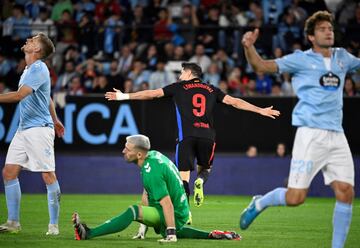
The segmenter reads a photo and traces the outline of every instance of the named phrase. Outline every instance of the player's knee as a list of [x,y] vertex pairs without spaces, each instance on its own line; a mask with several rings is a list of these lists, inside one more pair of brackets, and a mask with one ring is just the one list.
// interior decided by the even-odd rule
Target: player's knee
[[16,170],[15,170],[10,167],[5,165],[2,171],[3,180],[6,181],[12,180],[17,178],[17,175]]
[[349,203],[349,204],[353,202],[352,201],[354,197],[355,194],[352,185],[348,184],[340,184],[335,191],[335,195],[337,200],[342,202]]
[[56,180],[56,176],[54,172],[43,172],[42,175],[42,177],[45,183],[48,185],[55,183],[57,179]]
[[301,192],[291,190],[287,190],[289,191],[286,194],[286,204],[289,206],[296,206],[300,205],[304,203],[306,198],[306,193],[305,193],[301,191]]

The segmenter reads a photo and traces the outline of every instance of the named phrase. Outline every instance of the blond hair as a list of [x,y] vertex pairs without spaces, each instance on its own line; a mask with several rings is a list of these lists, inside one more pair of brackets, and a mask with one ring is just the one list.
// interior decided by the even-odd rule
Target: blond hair
[[40,55],[41,53],[41,59],[45,59],[49,57],[49,56],[55,52],[55,47],[53,43],[49,37],[45,34],[41,32],[37,34],[37,36],[40,42],[41,46],[41,50]]

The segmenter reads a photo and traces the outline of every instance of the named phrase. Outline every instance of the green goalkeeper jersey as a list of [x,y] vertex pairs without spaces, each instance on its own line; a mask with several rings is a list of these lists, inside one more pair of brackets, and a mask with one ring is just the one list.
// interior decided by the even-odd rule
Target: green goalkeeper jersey
[[186,195],[180,175],[178,170],[172,161],[158,151],[149,151],[141,169],[141,174],[144,187],[148,195],[149,206],[155,207],[162,212],[162,208],[159,202],[161,199],[168,195],[170,196],[174,209],[176,228],[179,229],[188,221],[189,215],[189,207]]

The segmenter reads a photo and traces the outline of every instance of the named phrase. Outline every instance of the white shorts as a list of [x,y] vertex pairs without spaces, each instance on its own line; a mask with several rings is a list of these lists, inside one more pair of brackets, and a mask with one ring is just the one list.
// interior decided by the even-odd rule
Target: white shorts
[[24,169],[35,172],[46,172],[55,171],[54,144],[55,133],[53,128],[48,127],[36,127],[16,132],[9,146],[5,164],[11,164],[20,165]]
[[321,170],[323,174],[325,184],[328,185],[335,180],[338,181],[348,183],[354,186],[354,164],[348,143],[344,133],[306,127],[301,127],[297,129],[293,148],[288,187],[293,188],[302,189],[309,188],[311,182],[317,173]]

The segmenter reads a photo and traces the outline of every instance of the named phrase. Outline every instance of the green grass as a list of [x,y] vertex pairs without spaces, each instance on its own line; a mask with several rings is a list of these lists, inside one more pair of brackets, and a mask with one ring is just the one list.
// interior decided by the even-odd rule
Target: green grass
[[[322,198],[309,198],[304,205],[294,208],[275,207],[268,209],[258,217],[247,231],[240,231],[238,225],[240,212],[250,202],[250,197],[225,196],[206,196],[205,205],[199,208],[192,207],[194,227],[209,230],[217,229],[238,231],[244,239],[240,241],[189,240],[180,240],[176,243],[164,245],[172,247],[193,247],[197,248],[206,247],[254,247],[258,248],[269,247],[273,248],[288,247],[331,247],[332,217],[334,199]],[[71,215],[74,210],[78,211],[82,219],[90,226],[94,226],[120,213],[130,205],[139,202],[141,196],[135,195],[62,195],[60,223],[60,235],[50,237],[46,236],[48,217],[46,195],[30,195],[24,194],[22,198],[21,211],[21,217],[22,231],[17,234],[0,234],[0,247],[87,247],[135,247],[139,248],[146,247],[156,247],[163,246],[156,242],[160,237],[150,230],[145,241],[131,240],[132,235],[136,233],[138,227],[138,223],[131,224],[128,229],[120,233],[101,237],[92,240],[80,241],[75,241],[71,221]],[[360,237],[360,200],[356,199],[354,205],[352,223],[346,247],[359,247]],[[0,197],[0,221],[5,221],[7,215],[3,193]]]

